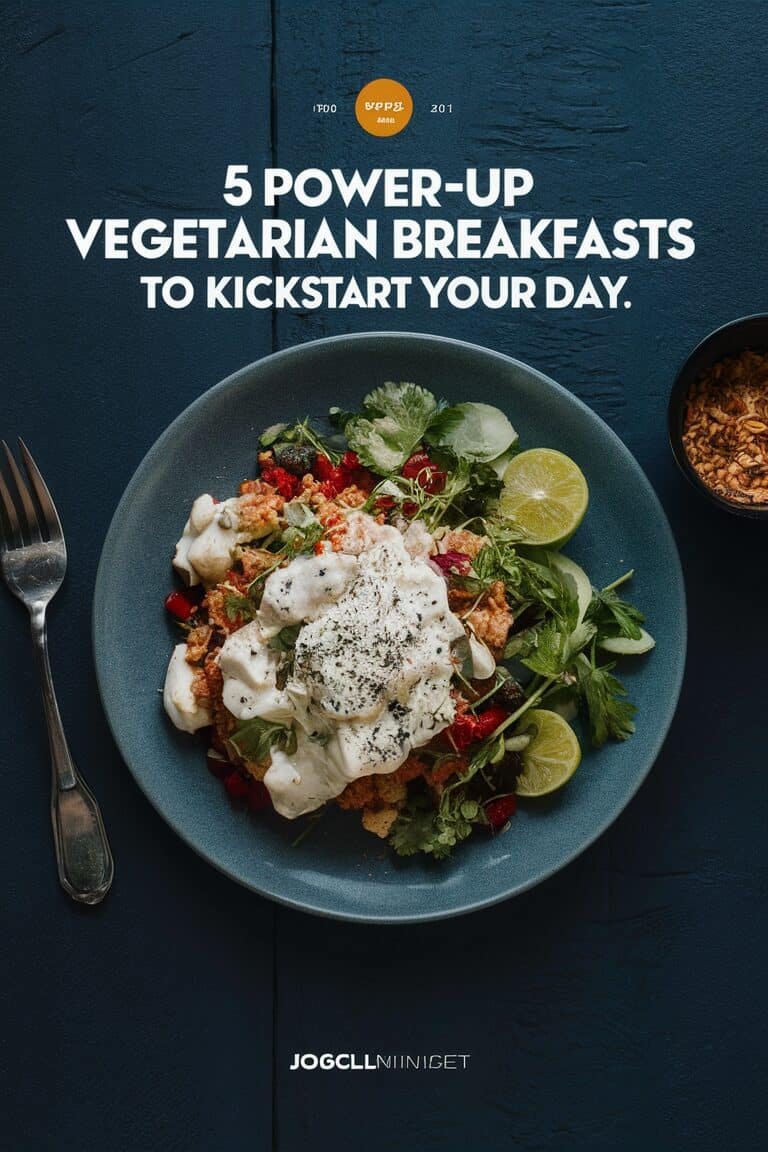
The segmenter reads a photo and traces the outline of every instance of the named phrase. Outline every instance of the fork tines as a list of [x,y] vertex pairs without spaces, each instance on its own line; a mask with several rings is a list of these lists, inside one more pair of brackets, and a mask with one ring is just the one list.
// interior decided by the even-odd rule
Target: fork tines
[[56,508],[43,478],[23,440],[19,437],[20,452],[29,484],[23,474],[6,442],[1,441],[10,478],[8,484],[0,468],[0,502],[3,511],[4,529],[2,533],[2,548],[12,549],[39,542],[44,539],[54,541],[63,539],[63,533]]

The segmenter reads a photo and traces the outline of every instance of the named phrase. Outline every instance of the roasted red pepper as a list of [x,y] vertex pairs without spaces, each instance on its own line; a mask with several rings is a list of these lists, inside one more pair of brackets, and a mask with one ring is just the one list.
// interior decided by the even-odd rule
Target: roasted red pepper
[[478,734],[477,739],[484,739],[491,735],[507,718],[508,714],[503,708],[496,706],[490,706],[476,716]]
[[312,471],[315,478],[322,482],[321,490],[327,498],[332,499],[348,486],[354,485],[366,491],[370,491],[376,483],[376,477],[366,468],[362,466],[356,453],[348,449],[344,454],[339,464],[335,466],[328,457],[321,453],[317,453]]
[[185,621],[189,620],[196,610],[197,606],[196,602],[189,596],[179,590],[173,590],[165,599],[164,604],[167,611],[179,621]]
[[448,728],[448,734],[458,750],[464,750],[472,743],[485,739],[492,734],[507,717],[508,713],[500,707],[492,706],[477,715],[468,712],[460,714]]
[[449,736],[456,748],[460,751],[465,749],[476,740],[477,721],[473,714],[469,713],[465,713],[456,717],[456,718],[447,730]]
[[471,566],[471,557],[466,554],[454,551],[449,551],[443,554],[437,554],[430,557],[431,560],[446,573],[452,572],[461,575],[467,575]]
[[355,452],[351,450],[347,450],[343,456],[340,465],[346,472],[351,473],[361,467],[359,458]]
[[271,485],[287,500],[293,499],[299,492],[301,485],[300,478],[277,465],[270,465],[262,470],[261,477],[265,482]]
[[330,459],[319,452],[316,457],[313,473],[315,477],[321,481],[321,491],[328,499],[332,499],[342,491],[348,485],[347,474],[342,465],[333,465]]
[[510,818],[516,812],[516,799],[514,795],[506,795],[490,801],[485,806],[485,814],[492,832],[498,832],[505,826]]

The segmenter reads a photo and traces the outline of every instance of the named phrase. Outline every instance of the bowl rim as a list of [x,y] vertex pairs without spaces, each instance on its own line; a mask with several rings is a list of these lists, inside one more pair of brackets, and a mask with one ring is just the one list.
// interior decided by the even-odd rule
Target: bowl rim
[[689,371],[691,362],[711,342],[724,333],[757,322],[768,324],[768,312],[744,315],[717,327],[700,340],[681,362],[671,387],[667,410],[667,430],[670,447],[678,468],[692,486],[715,506],[733,515],[754,520],[758,520],[768,516],[768,506],[740,505],[728,500],[712,490],[704,483],[690,462],[682,442],[682,413],[687,395],[693,381]]
[[[243,366],[197,396],[170,423],[142,456],[118,503],[106,533],[96,573],[91,621],[91,639],[98,690],[106,719],[121,759],[151,806],[184,843],[219,872],[254,893],[289,908],[330,919],[361,924],[396,925],[434,922],[480,911],[531,890],[566,868],[589,848],[612,826],[640,789],[657,760],[676,713],[685,672],[687,652],[687,602],[684,577],[676,542],[658,494],[633,454],[611,427],[587,403],[542,371],[511,356],[479,344],[430,333],[402,330],[368,330],[306,341],[268,354]],[[657,510],[660,529],[667,540],[679,598],[680,644],[674,679],[667,695],[665,713],[653,738],[649,739],[646,763],[616,806],[608,813],[582,842],[557,863],[529,879],[486,897],[467,898],[449,908],[393,914],[385,912],[336,910],[326,902],[277,893],[231,871],[206,848],[195,841],[181,822],[171,817],[156,804],[145,783],[133,770],[107,703],[102,646],[105,631],[100,627],[104,612],[105,574],[111,562],[111,553],[122,526],[122,520],[148,461],[162,451],[166,442],[212,394],[224,390],[259,366],[300,355],[304,348],[380,339],[390,340],[417,340],[471,350],[532,372],[586,413],[626,456],[629,467],[637,473],[647,487],[649,498]]]

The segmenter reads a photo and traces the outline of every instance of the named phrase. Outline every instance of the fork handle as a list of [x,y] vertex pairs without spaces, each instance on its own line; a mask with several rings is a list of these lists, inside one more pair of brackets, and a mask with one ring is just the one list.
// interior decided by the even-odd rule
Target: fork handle
[[114,864],[98,803],[77,770],[66,740],[53,684],[48,654],[45,605],[37,602],[30,609],[32,632],[40,670],[42,694],[52,762],[51,812],[56,857],[60,883],[67,893],[78,902],[91,905],[101,901],[111,886],[114,870]]

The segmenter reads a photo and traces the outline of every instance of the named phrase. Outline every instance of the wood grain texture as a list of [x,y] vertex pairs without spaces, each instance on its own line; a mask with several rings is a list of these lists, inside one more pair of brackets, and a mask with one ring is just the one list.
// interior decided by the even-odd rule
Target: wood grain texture
[[[300,3],[277,0],[277,161],[286,167],[437,166],[448,178],[468,166],[525,165],[536,175],[530,207],[535,214],[599,219],[688,216],[694,220],[699,251],[690,262],[636,261],[629,265],[631,310],[610,313],[451,311],[282,313],[276,326],[280,345],[364,327],[428,330],[476,341],[531,362],[588,401],[628,443],[660,490],[680,542],[689,585],[691,645],[688,677],[678,717],[654,772],[622,818],[581,860],[537,890],[503,906],[456,922],[398,930],[329,925],[280,911],[278,937],[278,1147],[289,1151],[303,1146],[432,1149],[661,1150],[756,1146],[767,1134],[760,1101],[766,961],[764,740],[757,717],[764,673],[754,630],[765,626],[761,589],[768,548],[762,526],[730,521],[690,498],[665,446],[665,399],[678,364],[700,337],[725,319],[764,307],[765,214],[754,209],[767,173],[759,59],[767,21],[759,4],[742,5],[737,20],[716,4],[614,2],[331,5],[317,22]],[[294,1051],[375,1052],[467,1051],[473,1054],[468,1073],[288,1073]],[[373,76],[390,75],[408,85],[418,109],[403,135],[381,142],[361,133],[350,110],[355,93]],[[314,99],[339,101],[336,118],[311,118],[306,110]],[[430,116],[425,107],[440,99],[455,103],[452,119]],[[414,260],[408,274],[430,273]],[[468,214],[457,204],[440,214]]]
[[84,1152],[266,1148],[271,1140],[272,908],[210,869],[176,838],[145,801],[113,747],[98,700],[89,650],[91,597],[99,550],[116,502],[148,446],[182,407],[232,369],[271,350],[270,318],[247,313],[222,317],[208,330],[197,314],[146,310],[138,288],[139,262],[81,261],[64,226],[65,217],[166,215],[218,211],[225,164],[242,154],[263,165],[270,156],[269,113],[270,18],[265,5],[229,5],[212,17],[208,3],[153,4],[7,3],[2,12],[4,274],[0,282],[4,327],[0,427],[3,436],[25,435],[55,495],[69,544],[70,574],[50,613],[52,658],[65,722],[78,763],[100,799],[116,859],[115,887],[102,908],[78,912],[57,887],[48,816],[48,760],[32,657],[21,609],[3,594],[0,690],[5,702],[2,751],[4,834],[0,839],[3,921],[3,1119],[0,1146],[19,1152],[77,1148]]
[[[0,387],[0,433],[26,435],[57,497],[70,544],[71,573],[52,614],[54,661],[72,746],[103,804],[117,859],[116,889],[102,909],[78,915],[56,891],[47,828],[46,754],[22,617],[5,601],[0,689],[7,705],[2,757],[6,818],[0,849],[6,932],[3,1145],[15,1149],[168,1150],[345,1148],[431,1150],[713,1150],[760,1147],[768,1136],[762,1099],[767,948],[762,636],[767,542],[761,525],[727,519],[691,498],[674,470],[663,433],[666,395],[679,360],[716,323],[763,307],[767,222],[760,199],[768,177],[763,92],[764,5],[748,0],[734,13],[713,2],[574,0],[548,4],[330,0],[319,9],[300,2],[38,3],[0,8],[0,71],[3,86],[4,382]],[[530,361],[587,400],[625,438],[659,490],[680,543],[688,579],[691,641],[688,676],[678,717],[654,773],[614,828],[563,874],[511,903],[461,920],[404,929],[343,926],[272,908],[211,871],[179,842],[145,803],[114,750],[97,701],[87,636],[96,558],[112,509],[145,449],[183,405],[230,371],[278,346],[364,327],[427,330],[473,340]],[[526,165],[537,177],[531,210],[552,216],[691,216],[700,248],[692,261],[630,265],[632,310],[614,313],[438,311],[415,305],[406,313],[147,312],[132,279],[139,265],[81,262],[62,226],[65,216],[220,215],[222,176],[227,163],[294,167],[428,166],[455,177],[467,166]],[[295,1051],[469,1052],[467,1073],[290,1073]],[[381,141],[363,135],[351,114],[355,94],[377,74],[406,82],[418,108],[403,136]],[[314,100],[337,100],[336,118],[313,116]],[[453,117],[431,117],[424,108],[438,100],[454,103]],[[414,261],[409,274],[436,271]]]

